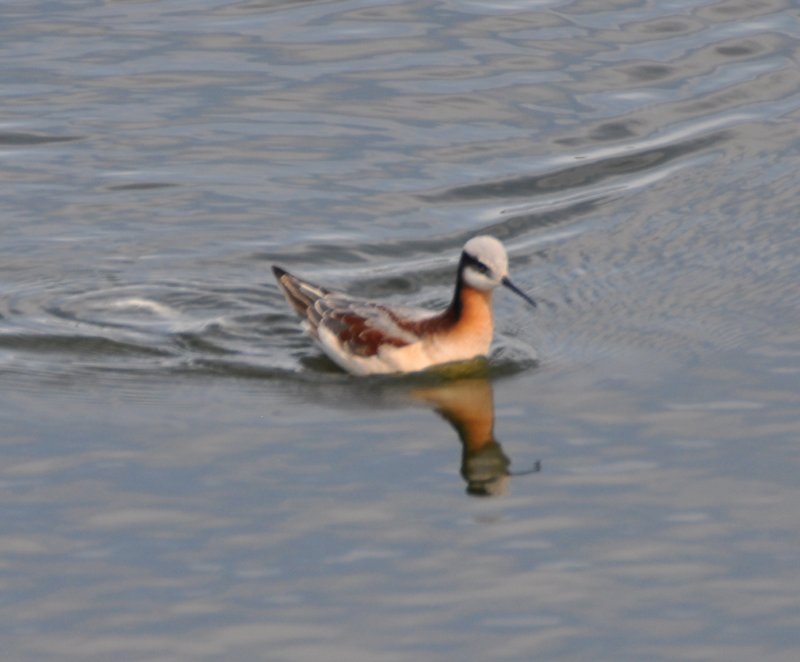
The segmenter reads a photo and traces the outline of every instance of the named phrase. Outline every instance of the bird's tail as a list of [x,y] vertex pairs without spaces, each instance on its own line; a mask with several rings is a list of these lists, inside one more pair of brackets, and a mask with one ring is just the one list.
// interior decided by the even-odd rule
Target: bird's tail
[[278,266],[273,266],[272,270],[288,302],[299,316],[306,318],[308,309],[318,300],[330,292],[326,289],[309,282],[299,279]]

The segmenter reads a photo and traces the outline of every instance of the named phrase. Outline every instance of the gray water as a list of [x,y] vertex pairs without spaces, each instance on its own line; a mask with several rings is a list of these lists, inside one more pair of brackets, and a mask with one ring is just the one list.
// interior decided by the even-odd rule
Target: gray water
[[[796,661],[800,655],[800,243],[797,225],[800,161],[800,15],[791,1],[570,2],[408,2],[17,1],[0,7],[0,384],[0,644],[3,660],[645,660]],[[509,247],[513,280],[540,301],[536,312],[508,293],[496,294],[497,333],[491,358],[467,374],[364,379],[343,375],[303,336],[271,279],[271,263],[353,293],[432,308],[448,302],[461,244],[477,233],[493,233]]]

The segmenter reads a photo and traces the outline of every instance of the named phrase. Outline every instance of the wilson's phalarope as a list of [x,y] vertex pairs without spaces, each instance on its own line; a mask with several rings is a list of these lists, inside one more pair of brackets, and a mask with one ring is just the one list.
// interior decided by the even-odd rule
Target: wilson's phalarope
[[384,304],[329,290],[298,278],[273,265],[273,271],[288,302],[300,317],[306,331],[332,360],[345,370],[358,375],[413,372],[444,363],[469,360],[488,353],[493,334],[492,291],[501,284],[535,306],[535,302],[508,279],[508,259],[505,249],[496,238],[488,236],[478,236],[465,243],[458,267],[455,290],[451,304],[442,312]]

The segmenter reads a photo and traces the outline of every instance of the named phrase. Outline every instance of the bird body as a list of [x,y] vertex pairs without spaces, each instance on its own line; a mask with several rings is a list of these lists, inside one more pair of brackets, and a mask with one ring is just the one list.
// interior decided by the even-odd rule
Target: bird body
[[499,285],[505,285],[534,305],[534,301],[513,285],[507,275],[507,256],[501,243],[492,237],[480,236],[468,241],[461,256],[453,299],[444,311],[439,312],[386,304],[333,291],[296,277],[274,265],[273,272],[289,304],[300,317],[306,331],[332,360],[348,372],[359,375],[415,372],[440,364],[468,360],[488,354],[493,334],[492,292]]

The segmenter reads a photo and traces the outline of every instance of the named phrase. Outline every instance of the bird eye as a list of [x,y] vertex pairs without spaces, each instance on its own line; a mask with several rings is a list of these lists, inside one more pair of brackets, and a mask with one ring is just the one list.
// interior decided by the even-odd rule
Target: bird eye
[[489,275],[491,273],[491,269],[485,264],[473,256],[465,252],[464,256],[468,264],[474,269],[478,272],[485,275]]

